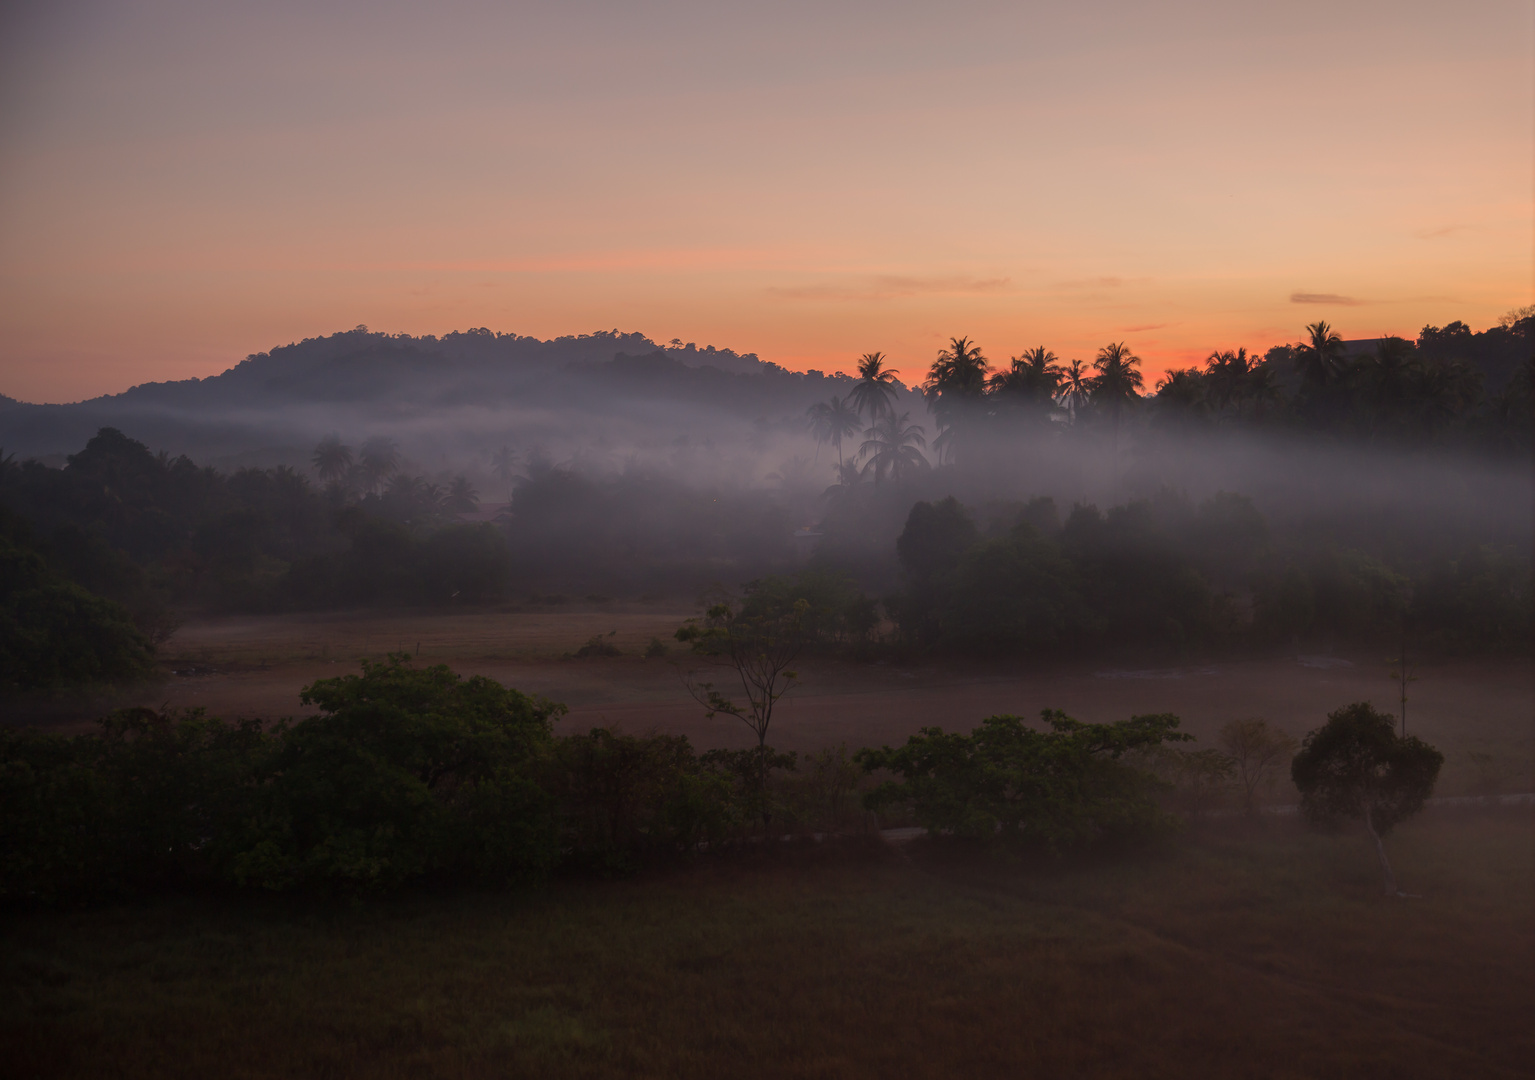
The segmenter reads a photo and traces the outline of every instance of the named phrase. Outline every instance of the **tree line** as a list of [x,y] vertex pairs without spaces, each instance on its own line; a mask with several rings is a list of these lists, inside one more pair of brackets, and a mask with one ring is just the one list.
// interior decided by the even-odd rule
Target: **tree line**
[[[1476,335],[1463,323],[1424,327],[1416,341],[1387,336],[1354,350],[1325,321],[1307,325],[1305,340],[1250,356],[1245,348],[1213,351],[1201,366],[1169,370],[1148,394],[1140,360],[1122,341],[1101,347],[1089,366],[1077,359],[1066,363],[1044,345],[1028,349],[995,369],[974,340],[956,336],[938,354],[920,385],[938,429],[930,445],[940,461],[966,461],[987,440],[1021,428],[1107,431],[1117,462],[1122,429],[1133,422],[1164,430],[1197,430],[1215,426],[1306,431],[1380,442],[1429,441],[1504,452],[1530,447],[1535,396],[1535,313],[1517,308],[1500,325]],[[927,430],[895,410],[897,375],[881,352],[862,355],[851,392],[811,406],[806,417],[812,437],[837,449],[840,484],[909,478],[929,468]],[[845,467],[843,443],[861,432],[864,438],[854,454],[855,470]]]
[[[662,474],[637,469],[601,479],[529,457],[499,521],[464,523],[418,478],[372,465],[351,490],[335,472],[323,489],[289,468],[223,473],[159,454],[106,428],[62,469],[8,461],[0,471],[0,621],[0,682],[8,691],[131,681],[154,671],[153,652],[189,610],[255,611],[376,604],[483,604],[535,593],[543,597],[692,593],[723,577],[811,590],[816,608],[840,611],[835,647],[915,647],[1014,655],[1152,644],[1163,650],[1324,640],[1383,641],[1410,631],[1416,643],[1466,650],[1526,647],[1532,636],[1531,568],[1526,553],[1451,538],[1402,544],[1402,523],[1373,522],[1360,534],[1272,529],[1248,498],[1226,493],[1196,504],[1171,489],[1106,511],[1082,504],[1063,514],[1050,499],[964,505],[953,499],[917,500],[891,476],[834,487],[820,505],[791,491],[695,488]],[[823,535],[808,568],[787,579],[793,525],[819,508]],[[879,549],[857,547],[882,534],[872,519],[897,514]],[[879,567],[887,560],[896,576],[882,582]]]
[[1526,649],[1535,636],[1535,597],[1529,560],[1484,546],[1448,551],[1395,566],[1356,548],[1305,536],[1275,537],[1249,498],[1225,492],[1198,503],[1165,488],[1154,496],[1102,511],[1079,503],[1063,519],[1051,498],[993,507],[984,531],[971,511],[953,498],[914,504],[896,545],[903,574],[903,588],[884,602],[903,639],[917,644],[970,653],[1043,654],[1153,642],[1175,650],[1233,644],[1267,644],[1325,640],[1388,643],[1409,632],[1415,644],[1444,649]]

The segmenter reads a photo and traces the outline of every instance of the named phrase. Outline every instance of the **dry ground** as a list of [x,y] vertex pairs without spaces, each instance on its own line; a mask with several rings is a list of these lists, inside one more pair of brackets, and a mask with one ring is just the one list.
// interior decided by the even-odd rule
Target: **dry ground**
[[[357,658],[405,651],[564,702],[572,709],[560,726],[566,732],[597,725],[685,733],[700,747],[746,745],[747,731],[729,718],[706,719],[684,690],[680,676],[690,665],[670,635],[693,611],[683,607],[617,605],[605,608],[456,613],[364,612],[208,619],[187,624],[165,646],[171,668],[213,672],[177,677],[141,697],[144,704],[205,707],[215,714],[271,717],[303,714],[299,689],[316,679],[356,670]],[[1172,711],[1207,746],[1222,723],[1236,717],[1261,716],[1298,736],[1322,724],[1328,711],[1361,699],[1396,713],[1396,691],[1383,656],[1348,654],[1327,657],[1286,655],[1157,669],[1091,662],[1043,665],[924,663],[914,666],[808,659],[801,665],[803,685],[782,703],[771,738],[781,748],[811,750],[844,742],[851,746],[899,742],[924,724],[967,730],[989,714],[1059,708],[1087,721],[1108,721],[1139,713]],[[1535,672],[1528,658],[1424,662],[1410,691],[1409,727],[1448,755],[1440,795],[1535,790]],[[608,636],[624,655],[607,659],[563,660],[591,636]],[[641,659],[652,637],[671,645],[671,660]]]
[[562,884],[532,895],[450,894],[331,904],[240,899],[172,899],[53,914],[14,914],[0,925],[0,1074],[18,1077],[867,1077],[1527,1077],[1535,1057],[1535,903],[1529,814],[1432,811],[1391,838],[1398,871],[1420,901],[1382,899],[1371,850],[1360,831],[1323,837],[1289,822],[1192,838],[1146,856],[1073,865],[1028,865],[917,848],[907,860],[866,845],[785,848],[637,881]]

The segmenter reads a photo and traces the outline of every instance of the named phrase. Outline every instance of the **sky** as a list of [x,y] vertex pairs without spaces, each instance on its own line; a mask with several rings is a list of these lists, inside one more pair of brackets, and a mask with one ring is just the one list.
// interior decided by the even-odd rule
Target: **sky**
[[479,327],[542,337],[614,329],[750,352],[793,369],[851,370],[860,353],[881,350],[914,382],[951,335],[975,338],[995,364],[1041,343],[1068,360],[1124,340],[1154,375],[1236,345],[1262,351],[1323,318],[1348,338],[1405,334],[1460,318],[1479,330],[1535,297],[1535,6],[1524,0],[1353,2],[800,3],[488,2],[11,2],[0,7],[0,393],[30,401],[73,401],[152,381],[214,375],[256,351],[357,326],[413,335]]

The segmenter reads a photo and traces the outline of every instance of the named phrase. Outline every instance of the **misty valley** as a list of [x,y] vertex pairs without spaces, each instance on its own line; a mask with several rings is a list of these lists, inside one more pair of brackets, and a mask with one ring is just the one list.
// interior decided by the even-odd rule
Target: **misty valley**
[[1344,340],[1323,321],[1263,355],[1225,349],[1153,381],[1123,342],[1068,361],[1041,345],[999,361],[957,336],[919,366],[867,352],[844,372],[794,372],[746,354],[615,331],[547,340],[476,330],[432,338],[349,331],[255,354],[224,373],[61,406],[0,400],[0,896],[11,918],[0,955],[10,1019],[0,1022],[0,1054],[28,1075],[200,1075],[397,1075],[925,1075],[1026,1070],[1087,1076],[1247,1074],[1253,1061],[1293,1060],[1298,1075],[1520,1075],[1531,1055],[1531,809],[1534,798],[1535,313],[1521,308],[1488,329],[1426,326],[1416,339]]

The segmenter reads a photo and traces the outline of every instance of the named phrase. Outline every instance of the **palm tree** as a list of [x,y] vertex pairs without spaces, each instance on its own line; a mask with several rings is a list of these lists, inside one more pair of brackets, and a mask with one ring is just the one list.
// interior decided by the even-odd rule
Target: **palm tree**
[[1093,365],[1096,374],[1089,382],[1093,402],[1106,404],[1115,419],[1124,405],[1139,399],[1139,392],[1144,385],[1143,376],[1137,369],[1141,362],[1122,342],[1100,348]]
[[1375,424],[1387,423],[1399,417],[1405,411],[1414,390],[1421,384],[1423,371],[1413,343],[1398,337],[1385,337],[1378,341],[1374,354],[1360,361],[1354,371],[1359,383],[1368,394]]
[[989,365],[979,347],[966,338],[951,338],[949,347],[940,351],[923,385],[923,390],[942,430],[936,443],[942,454],[951,449],[956,439],[955,429],[963,410],[984,399]]
[[427,482],[423,480],[416,489],[416,501],[424,515],[429,518],[437,518],[445,511],[448,494],[440,485],[434,482]]
[[376,436],[367,440],[360,449],[359,454],[360,464],[370,490],[376,491],[382,482],[397,472],[399,468],[399,458],[398,445],[394,440],[384,436]]
[[810,486],[813,482],[813,463],[798,455],[794,455],[780,464],[777,470],[766,475],[767,479],[775,481],[786,491],[798,490]]
[[499,479],[507,486],[508,498],[508,503],[511,503],[511,482],[515,475],[515,465],[518,455],[514,448],[504,444],[493,453],[490,460],[491,467]]
[[470,514],[476,512],[479,506],[479,495],[466,476],[460,475],[453,478],[444,501],[444,509],[457,514]]
[[1268,361],[1253,366],[1249,372],[1246,394],[1254,402],[1254,420],[1261,422],[1265,403],[1277,402],[1282,395],[1273,366]]
[[1156,387],[1155,399],[1159,414],[1172,418],[1187,420],[1200,417],[1207,411],[1207,390],[1209,377],[1195,368],[1167,371]]
[[886,476],[897,482],[928,468],[929,464],[922,451],[926,446],[923,426],[909,423],[909,413],[903,413],[898,416],[892,414],[881,417],[865,433],[866,439],[860,448],[859,455],[868,459],[862,469],[878,483]]
[[1240,412],[1241,401],[1250,388],[1251,362],[1244,347],[1234,351],[1215,351],[1207,358],[1206,365],[1209,399],[1216,409],[1222,409],[1234,403]]
[[1050,406],[1060,388],[1065,371],[1060,367],[1057,356],[1042,345],[1011,358],[1009,369],[993,374],[988,381],[989,392],[994,398],[1018,405],[1035,407]]
[[859,381],[850,392],[849,401],[853,409],[860,414],[866,413],[872,423],[882,415],[893,413],[893,405],[898,395],[894,384],[898,370],[885,367],[886,359],[881,352],[865,353],[858,362]]
[[312,457],[312,464],[322,481],[332,483],[341,480],[349,471],[353,463],[353,454],[351,448],[340,441],[339,435],[333,433],[325,437],[317,444]]
[[949,347],[941,350],[930,369],[924,390],[930,397],[938,397],[946,393],[962,396],[977,397],[984,393],[989,365],[979,347],[967,338],[951,338]]
[[1295,365],[1309,388],[1322,389],[1334,384],[1342,373],[1345,346],[1340,336],[1323,320],[1305,327],[1311,337],[1309,343],[1302,343],[1295,346],[1293,352]]
[[817,457],[820,443],[831,442],[837,449],[840,469],[842,462],[842,440],[856,433],[859,429],[858,411],[848,402],[834,395],[828,402],[814,404],[807,411],[811,433],[817,441]]
[[1119,432],[1121,412],[1126,404],[1139,400],[1139,391],[1144,385],[1143,377],[1137,369],[1141,360],[1130,352],[1123,342],[1111,344],[1100,349],[1093,365],[1096,374],[1091,381],[1092,401],[1107,405],[1111,417],[1113,437],[1113,461],[1116,503],[1118,500],[1119,470]]
[[1068,409],[1074,424],[1079,409],[1088,402],[1091,396],[1092,380],[1082,362],[1074,359],[1062,373],[1061,380],[1060,400]]

